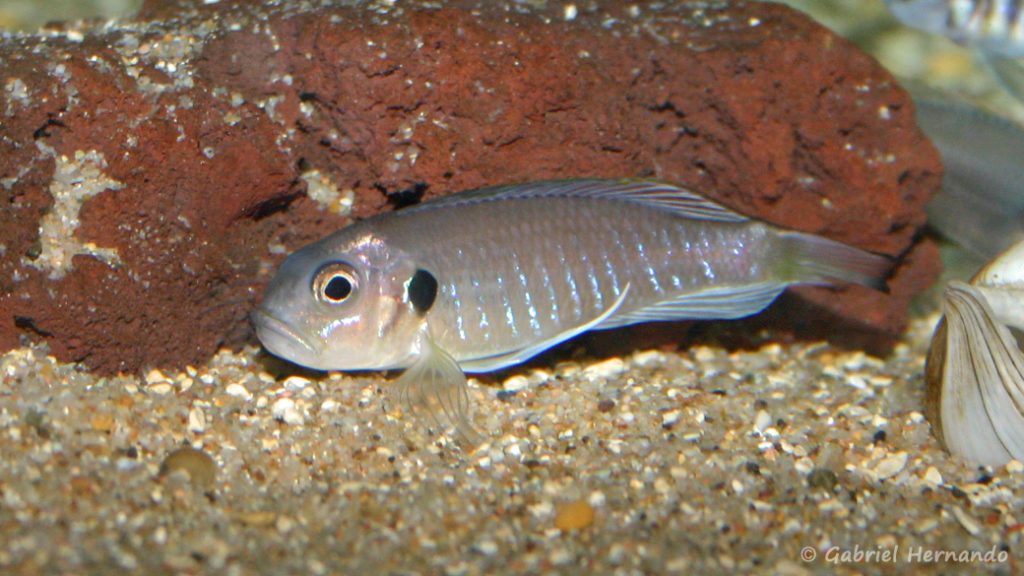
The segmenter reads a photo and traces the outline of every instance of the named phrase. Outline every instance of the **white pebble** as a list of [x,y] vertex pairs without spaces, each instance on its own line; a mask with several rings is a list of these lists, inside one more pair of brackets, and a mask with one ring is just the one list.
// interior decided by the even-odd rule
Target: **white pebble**
[[599,378],[604,378],[608,379],[617,377],[626,371],[627,367],[624,361],[620,358],[612,358],[601,362],[587,366],[583,371],[584,376],[591,380],[595,380]]
[[475,546],[476,551],[485,556],[494,556],[498,551],[498,545],[492,540],[485,540],[478,542]]
[[169,378],[161,371],[155,368],[146,373],[145,380],[147,384],[152,385],[158,383],[170,382]]
[[631,362],[634,366],[645,367],[652,365],[660,365],[665,363],[666,359],[665,354],[658,350],[648,350],[644,351],[639,351],[632,355]]
[[940,486],[943,482],[943,478],[940,472],[933,466],[929,466],[925,472],[923,478],[924,482],[933,486]]
[[225,388],[225,392],[230,396],[246,400],[250,400],[252,396],[245,386],[239,383],[231,383]]
[[662,414],[662,426],[669,427],[673,425],[678,422],[681,416],[682,412],[680,409],[674,409],[669,411]]
[[962,509],[958,506],[953,506],[952,511],[954,516],[967,532],[973,536],[979,534],[981,530],[981,527],[976,520],[971,517]]
[[695,360],[702,363],[709,362],[715,358],[715,351],[709,347],[703,346],[699,346],[692,349],[692,354]]
[[908,459],[908,454],[902,451],[895,454],[891,454],[878,463],[874,469],[875,476],[881,480],[890,478],[901,472],[906,466]]
[[301,390],[313,382],[305,377],[294,375],[284,379],[283,386],[286,390],[293,391]]
[[745,488],[742,482],[738,478],[734,478],[731,483],[732,488],[735,494],[738,495],[742,494],[744,492]]
[[553,516],[554,512],[554,506],[552,502],[547,500],[543,500],[527,507],[529,511],[534,517],[539,519]]
[[280,398],[271,406],[271,413],[274,417],[279,419],[290,425],[303,425],[305,420],[303,416],[298,410],[294,401],[290,398]]
[[169,394],[172,390],[172,385],[168,382],[158,382],[148,386],[147,385],[146,392],[162,396]]
[[502,386],[504,391],[512,393],[518,392],[527,388],[529,384],[529,379],[522,375],[515,375],[503,381]]
[[296,525],[295,521],[290,518],[283,515],[278,517],[275,526],[279,533],[285,534],[291,531]]
[[199,433],[205,432],[207,425],[207,420],[204,412],[199,406],[194,406],[189,410],[188,423],[188,427],[192,432]]
[[811,459],[806,457],[802,457],[795,460],[793,465],[796,470],[800,473],[806,476],[812,472],[814,468],[814,463]]
[[666,494],[672,490],[672,486],[665,477],[660,477],[656,478],[653,485],[655,492],[662,495]]
[[768,428],[772,426],[772,417],[764,410],[759,410],[756,415],[753,428],[759,434],[764,432]]
[[518,443],[514,443],[504,448],[505,455],[513,460],[517,460],[522,457],[522,451]]
[[847,377],[846,383],[850,386],[859,390],[868,390],[869,387],[866,381],[862,376],[856,375],[851,375]]

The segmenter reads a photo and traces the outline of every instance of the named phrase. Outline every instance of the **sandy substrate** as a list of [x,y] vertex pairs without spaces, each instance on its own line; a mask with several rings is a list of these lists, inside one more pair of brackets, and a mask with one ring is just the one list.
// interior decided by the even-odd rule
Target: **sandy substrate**
[[23,349],[0,357],[0,571],[13,574],[156,573],[299,574],[685,573],[754,572],[797,574],[909,571],[1015,574],[1021,565],[1023,465],[1015,462],[1004,469],[980,469],[951,458],[938,447],[922,414],[922,365],[934,316],[918,321],[890,358],[880,359],[815,343],[736,351],[702,345],[680,354],[641,350],[627,357],[535,364],[473,385],[474,422],[490,439],[472,454],[403,413],[383,375],[304,374],[252,351],[219,354],[210,364],[175,374],[105,379],[51,361],[42,350]]
[[[936,315],[924,313],[890,357],[880,359],[818,343],[729,351],[709,344],[678,353],[639,351],[622,358],[571,358],[571,350],[473,384],[474,422],[490,441],[471,453],[404,414],[384,375],[305,374],[253,351],[220,354],[208,364],[173,374],[103,379],[54,362],[43,349],[23,349],[0,357],[0,574],[206,574],[454,574],[557,573],[645,574],[698,573],[860,574],[904,572],[1013,574],[1022,571],[1024,464],[984,470],[952,458],[939,448],[923,415],[923,358]],[[965,58],[921,72],[959,78],[974,61]],[[913,40],[892,40],[889,52],[906,55]]]

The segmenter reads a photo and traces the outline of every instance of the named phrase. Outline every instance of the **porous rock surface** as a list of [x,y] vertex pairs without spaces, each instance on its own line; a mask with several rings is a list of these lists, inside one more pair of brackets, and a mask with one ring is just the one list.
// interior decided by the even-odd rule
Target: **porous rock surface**
[[32,35],[4,35],[0,51],[0,351],[30,340],[46,340],[56,357],[106,373],[205,361],[217,348],[253,340],[246,318],[283,254],[344,224],[402,202],[481,186],[562,177],[652,177],[688,186],[749,215],[905,259],[885,295],[859,289],[804,288],[773,310],[773,328],[797,334],[816,317],[875,339],[891,337],[905,326],[907,300],[931,281],[938,264],[933,248],[914,249],[927,200],[940,181],[939,156],[916,127],[910,98],[877,63],[805,17],[780,5],[756,3],[486,2],[265,2],[232,0],[210,3],[151,1],[129,21],[56,26]]

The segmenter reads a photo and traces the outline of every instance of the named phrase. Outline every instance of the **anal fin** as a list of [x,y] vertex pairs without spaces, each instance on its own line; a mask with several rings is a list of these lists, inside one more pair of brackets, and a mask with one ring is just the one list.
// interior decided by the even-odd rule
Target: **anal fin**
[[601,330],[615,328],[643,322],[675,320],[711,320],[740,318],[760,312],[773,302],[786,287],[785,283],[771,281],[736,287],[718,287],[684,295],[657,303],[625,314],[613,316],[593,329]]

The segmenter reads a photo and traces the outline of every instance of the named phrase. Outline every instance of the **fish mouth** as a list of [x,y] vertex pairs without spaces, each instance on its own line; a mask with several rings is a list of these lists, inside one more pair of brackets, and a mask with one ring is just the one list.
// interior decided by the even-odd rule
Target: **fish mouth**
[[263,345],[271,352],[286,359],[293,360],[310,355],[316,355],[319,351],[313,344],[287,323],[277,318],[261,306],[252,313],[251,320],[256,329],[257,336]]

